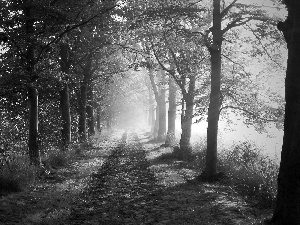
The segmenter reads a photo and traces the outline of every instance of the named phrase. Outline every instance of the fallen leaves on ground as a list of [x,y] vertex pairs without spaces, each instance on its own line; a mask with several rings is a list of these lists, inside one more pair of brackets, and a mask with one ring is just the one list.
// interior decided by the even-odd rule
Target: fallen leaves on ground
[[[99,142],[95,143],[104,155],[100,156],[96,148],[91,149],[89,157],[73,163],[71,168],[63,168],[60,172],[63,180],[40,184],[29,193],[18,193],[0,200],[0,224],[18,224],[69,225],[128,224],[168,224],[172,225],[187,224],[223,225],[240,224],[258,224],[266,214],[248,206],[246,202],[229,187],[216,183],[216,184],[189,182],[199,172],[183,166],[186,164],[178,161],[151,164],[151,159],[155,156],[171,150],[157,147],[157,143],[149,144],[144,137],[143,142],[139,142],[138,134],[130,133],[125,136],[119,133],[119,139],[115,139],[110,146],[108,139],[103,141],[104,145]],[[105,146],[110,150],[103,150],[101,146]]]

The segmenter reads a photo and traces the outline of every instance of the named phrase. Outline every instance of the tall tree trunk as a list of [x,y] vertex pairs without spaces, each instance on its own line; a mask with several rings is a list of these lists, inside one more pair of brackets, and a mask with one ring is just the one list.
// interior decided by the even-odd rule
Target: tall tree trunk
[[71,59],[69,53],[69,46],[66,44],[61,44],[60,47],[60,62],[61,70],[64,76],[63,87],[61,91],[60,92],[60,107],[61,111],[62,129],[62,149],[64,150],[68,149],[68,147],[71,141],[71,120],[70,107],[69,92],[68,79],[69,71],[71,64]]
[[[153,133],[154,132],[155,120],[155,110],[154,101],[152,93],[149,93],[149,121],[148,121],[150,128],[150,133]],[[151,89],[150,91],[152,91]]]
[[152,113],[151,131],[149,132],[154,133],[155,123],[156,119],[155,121],[155,112],[156,114],[154,103],[153,101],[151,112],[152,111],[151,115]]
[[28,147],[30,162],[31,164],[39,166],[40,164],[40,154],[38,146],[38,92],[33,83],[38,79],[34,74],[35,70],[34,48],[34,44],[32,38],[34,31],[34,24],[35,20],[33,16],[32,17],[32,12],[33,8],[29,5],[24,9],[24,14],[26,18],[25,24],[27,48],[25,56],[25,67],[26,75],[29,81],[28,88],[28,96],[29,118],[29,128]]
[[111,106],[112,105],[110,105],[107,111],[108,112],[107,115],[106,120],[107,124],[107,128],[109,131],[112,127],[113,113]]
[[165,90],[162,90],[160,96],[160,98],[158,104],[159,120],[158,130],[157,141],[164,141],[166,137],[166,107],[165,94]]
[[86,125],[86,114],[87,96],[87,91],[86,84],[83,80],[81,83],[79,99],[79,117],[78,126],[79,142],[82,143],[86,142],[87,138]]
[[169,146],[169,145],[173,145],[175,140],[175,129],[176,111],[176,91],[177,91],[175,82],[171,75],[170,77],[169,75],[169,100],[168,119],[168,128],[167,135],[166,139],[165,144]]
[[[194,98],[195,85],[196,79],[194,75],[190,75],[189,80],[189,91],[183,95],[183,97],[185,104],[185,110],[182,117],[180,118],[182,119],[181,124],[182,134],[181,132],[180,147],[181,156],[184,160],[184,158],[189,156],[191,152],[191,146],[190,142],[192,125],[193,112]],[[183,107],[184,109],[184,105],[183,103]]]
[[149,72],[150,84],[151,82],[152,89],[154,93],[155,98],[157,105],[156,103],[155,116],[155,123],[153,135],[155,140],[156,139],[158,138],[159,124],[160,123],[159,120],[160,119],[159,112],[159,106],[160,108],[159,99],[159,94],[158,89],[155,83],[154,78],[154,69],[150,66],[148,66]]
[[191,130],[193,114],[193,98],[190,96],[186,97],[185,98],[186,107],[185,110],[184,115],[182,118],[181,126],[182,131],[180,141],[180,146],[181,158],[185,158],[191,151],[191,146],[190,142],[191,134]]
[[164,84],[165,86],[166,80],[165,75],[165,71],[161,69],[159,72],[160,76],[159,77],[161,85],[159,86],[160,92],[159,97],[158,95],[158,100],[159,118],[159,125],[157,141],[165,141],[166,135],[166,105],[165,96],[166,90]]
[[92,75],[92,55],[88,56],[88,57],[85,65],[83,71],[84,78],[81,82],[80,92],[79,105],[79,121],[78,128],[79,138],[81,143],[86,142],[87,138],[87,131],[86,127],[87,123],[87,112],[86,114],[87,108],[87,101],[88,85],[91,79]]
[[155,120],[155,108],[154,104],[153,91],[151,87],[151,83],[147,84],[149,100],[149,109],[148,109],[149,111],[148,124],[150,127],[150,133],[153,133],[154,132]]
[[220,104],[220,92],[221,70],[221,50],[222,40],[221,21],[220,4],[220,0],[213,0],[213,26],[212,30],[213,38],[213,44],[209,47],[209,51],[211,56],[211,87],[210,100],[208,114],[207,142],[206,166],[204,172],[206,176],[210,177],[216,174],[217,158],[217,145],[218,127]]
[[153,136],[155,140],[156,140],[158,136],[159,122],[159,113],[158,104],[155,109],[155,118],[154,127]]
[[290,1],[285,1],[288,8],[288,16],[285,22],[279,22],[278,27],[284,34],[288,48],[288,56],[287,69],[285,83],[285,98],[286,102],[285,109],[284,132],[283,142],[278,180],[278,190],[276,204],[273,216],[271,223],[278,225],[300,225],[300,138],[300,62],[300,13],[300,1],[296,0],[292,0]]
[[111,129],[110,117],[108,116],[106,119],[107,128],[108,130]]
[[93,136],[95,133],[94,113],[93,102],[93,86],[92,82],[89,82],[87,94],[87,99],[88,103],[86,108],[87,112],[87,118],[88,132],[89,136]]
[[67,150],[69,145],[71,142],[71,117],[70,110],[69,91],[69,87],[67,83],[65,83],[63,88],[60,93],[60,106],[61,110],[62,128],[62,140],[63,150]]
[[[166,111],[165,92],[165,88],[160,86],[160,94],[159,92],[156,83],[155,85],[153,70],[152,68],[149,68],[149,74],[151,85],[155,96],[156,104],[157,102],[156,115],[156,123],[158,123],[158,128],[156,141],[161,141],[165,140],[166,134]],[[160,70],[158,74],[158,78],[164,85],[165,81],[165,75],[163,70]]]
[[97,108],[96,120],[97,128],[98,132],[101,132],[101,110],[99,106]]
[[40,153],[38,147],[37,138],[38,140],[38,93],[37,89],[33,86],[29,86],[31,87],[28,87],[28,93],[29,113],[29,136],[28,143],[29,155],[31,164],[39,166],[40,164]]

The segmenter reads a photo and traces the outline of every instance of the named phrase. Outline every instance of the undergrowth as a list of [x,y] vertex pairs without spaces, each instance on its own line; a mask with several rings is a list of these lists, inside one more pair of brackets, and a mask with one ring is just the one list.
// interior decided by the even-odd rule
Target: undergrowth
[[[236,192],[252,202],[258,207],[267,208],[274,206],[277,189],[277,177],[279,166],[276,162],[272,161],[268,156],[263,155],[262,150],[250,142],[242,142],[237,145],[233,146],[232,149],[220,151],[218,158],[218,163],[217,167],[219,172],[223,172],[226,176],[226,181]],[[195,151],[196,159],[195,164],[197,165],[197,169],[203,171],[205,166],[206,147],[205,143],[201,142],[194,146],[193,149],[199,149]]]
[[[277,177],[279,165],[267,156],[263,155],[262,150],[258,148],[255,144],[248,142],[242,142],[229,149],[220,151],[218,155],[218,163],[217,168],[220,173],[225,175],[223,180],[226,184],[231,186],[237,193],[243,196],[258,207],[265,208],[273,207],[277,191]],[[200,172],[205,170],[206,152],[206,140],[202,140],[193,145],[193,153],[184,159],[180,158],[179,150],[175,147],[173,151],[161,155],[154,160],[154,163],[172,163],[173,161],[184,160],[183,166],[192,168]]]
[[39,167],[30,164],[29,157],[25,154],[25,150],[20,151],[19,149],[15,151],[11,150],[9,151],[5,151],[2,149],[0,156],[0,196],[13,192],[17,192],[22,191],[34,183],[37,179],[46,178],[49,174],[55,170],[68,165],[76,158],[84,156],[84,152],[90,147],[91,143],[89,143],[82,145],[71,145],[68,151],[61,151],[60,149],[49,146],[41,150],[42,153],[41,158],[41,166]]
[[258,207],[272,207],[274,204],[277,191],[277,176],[279,167],[278,164],[273,161],[268,157],[263,155],[261,150],[254,145],[248,142],[242,142],[231,150],[220,155],[220,159],[219,168],[226,173],[230,180],[235,190],[239,193],[245,196],[256,203]]
[[3,159],[2,160],[0,164],[0,196],[7,193],[12,192],[16,192],[24,190],[27,187],[35,181],[37,176],[38,171],[36,167],[32,165],[30,165],[29,160],[26,156],[10,156],[9,158]]

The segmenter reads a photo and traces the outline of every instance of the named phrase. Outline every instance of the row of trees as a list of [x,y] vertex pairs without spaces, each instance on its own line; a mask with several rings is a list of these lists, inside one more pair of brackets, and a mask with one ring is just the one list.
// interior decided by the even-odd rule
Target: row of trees
[[[40,147],[46,143],[44,139],[60,140],[59,144],[63,149],[67,149],[71,141],[71,133],[76,134],[76,139],[80,142],[85,142],[89,133],[90,137],[95,133],[94,118],[97,118],[97,127],[100,128],[100,118],[103,113],[103,106],[108,105],[109,91],[109,86],[112,81],[112,75],[124,69],[131,63],[120,57],[122,53],[113,43],[118,41],[118,22],[112,17],[117,8],[116,2],[112,1],[33,1],[1,1],[1,64],[0,87],[2,124],[13,127],[18,125],[18,131],[26,126],[25,133],[28,144],[29,156],[32,163],[36,165],[40,164]],[[3,135],[1,142],[8,142]],[[98,116],[93,115],[95,110]]]
[[[221,7],[220,1],[214,2],[213,11],[207,2],[200,3],[168,1],[163,4],[159,1],[134,1],[122,2],[90,1],[64,1],[3,1],[1,9],[2,18],[1,27],[2,52],[1,57],[1,96],[6,115],[18,114],[12,117],[25,119],[28,106],[28,144],[31,160],[38,160],[38,127],[43,125],[38,125],[38,109],[40,103],[43,114],[49,116],[47,111],[57,109],[57,103],[60,108],[60,120],[52,121],[56,126],[61,126],[62,148],[67,148],[71,140],[71,121],[78,120],[77,130],[79,141],[85,142],[87,133],[94,135],[94,108],[98,115],[98,128],[100,124],[101,104],[105,103],[108,106],[113,97],[109,97],[110,83],[114,81],[113,74],[120,74],[133,67],[139,69],[144,68],[148,70],[150,79],[148,90],[151,85],[158,107],[157,114],[160,119],[157,128],[157,139],[162,140],[166,137],[166,108],[165,104],[166,84],[169,83],[170,97],[168,143],[174,134],[174,123],[176,104],[176,88],[181,91],[181,125],[182,131],[180,145],[183,153],[190,150],[191,126],[193,115],[208,115],[208,152],[207,173],[211,175],[216,173],[218,119],[221,111],[230,108],[241,110],[248,115],[249,121],[274,121],[282,109],[267,106],[254,94],[237,92],[238,86],[253,91],[246,79],[251,80],[251,74],[247,71],[245,64],[238,60],[233,60],[239,53],[233,49],[245,46],[245,38],[238,37],[240,30],[235,29],[256,19],[260,22],[247,25],[259,39],[273,38],[280,41],[280,37],[270,24],[274,23],[274,18],[269,18],[265,12],[254,6],[239,4],[235,1]],[[256,49],[246,46],[251,54],[260,54],[264,49]],[[245,99],[251,103],[252,110],[246,107]],[[110,107],[107,107],[106,116],[111,117]],[[226,60],[221,71],[222,57]],[[227,25],[221,28],[221,21]],[[50,99],[52,104],[46,104]],[[77,117],[71,119],[71,114]],[[50,119],[43,118],[42,122]],[[150,92],[149,103],[152,97]],[[242,101],[237,100],[242,97]]]
[[[196,114],[208,120],[206,168],[203,174],[208,177],[216,176],[218,124],[221,113],[229,109],[246,114],[246,123],[255,124],[259,128],[268,121],[279,122],[283,116],[282,100],[275,93],[269,93],[274,101],[269,105],[252,79],[255,74],[249,73],[250,56],[263,59],[270,58],[272,67],[279,67],[280,47],[284,40],[276,28],[277,19],[255,5],[240,3],[236,0],[230,2],[214,0],[212,6],[209,1],[183,1],[170,0],[162,1],[132,0],[123,1],[87,0],[15,0],[7,1],[1,0],[0,5],[0,15],[1,65],[0,83],[1,125],[9,129],[2,129],[1,149],[9,145],[5,133],[25,131],[28,151],[31,162],[36,165],[40,164],[40,148],[47,138],[60,139],[59,144],[63,150],[67,150],[72,138],[84,142],[95,133],[95,125],[100,130],[101,117],[106,118],[107,126],[110,127],[117,113],[114,103],[119,95],[118,80],[122,74],[131,69],[146,70],[150,79],[145,81],[145,97],[148,91],[149,119],[158,140],[166,140],[166,145],[172,141],[175,131],[176,106],[179,98],[181,107],[181,130],[180,149],[183,156],[189,153],[192,121]],[[289,212],[282,209],[291,196],[283,197],[285,188],[291,188],[296,191],[298,186],[283,187],[287,184],[291,184],[291,177],[286,175],[292,168],[284,166],[291,158],[298,159],[296,150],[291,150],[292,154],[284,154],[280,174],[288,182],[280,182],[279,197],[273,220],[289,221],[286,216]],[[283,24],[281,28],[289,45],[295,47],[296,34],[291,34],[290,30],[297,30],[297,15],[292,9],[300,4],[292,0],[287,2],[290,12],[287,22]],[[166,132],[166,93],[169,88],[168,132]],[[287,107],[291,108],[288,103],[288,97],[294,102],[295,89],[287,96]],[[157,105],[155,124],[154,120],[154,100]],[[292,209],[298,210],[299,206],[295,201]],[[271,46],[275,50],[272,54],[268,53]],[[286,137],[284,146],[291,142]],[[292,122],[286,120],[285,128]],[[266,47],[266,41],[273,44]],[[296,83],[292,78],[290,84]],[[277,58],[271,56],[277,54]],[[298,217],[293,220],[299,221]]]
[[[135,2],[136,7],[134,18],[134,32],[132,47],[134,51],[140,54],[140,65],[148,70],[150,81],[157,106],[157,116],[159,122],[156,127],[156,138],[161,141],[166,138],[166,108],[165,97],[166,89],[169,89],[169,113],[168,122],[169,126],[166,144],[175,132],[173,124],[175,120],[172,113],[176,107],[173,85],[173,81],[180,92],[179,96],[181,108],[181,130],[180,147],[182,158],[192,150],[190,142],[193,119],[196,115],[208,120],[207,137],[207,147],[206,168],[203,175],[209,177],[216,175],[217,171],[217,152],[218,124],[221,112],[225,117],[228,110],[244,115],[247,123],[255,125],[260,130],[268,122],[276,122],[281,123],[283,118],[283,98],[274,93],[264,93],[258,87],[259,83],[254,83],[255,72],[251,72],[247,64],[250,64],[253,57],[265,59],[278,69],[282,70],[278,62],[279,57],[270,59],[269,49],[275,48],[275,54],[280,54],[280,43],[283,44],[283,38],[276,28],[276,22],[279,18],[272,17],[265,11],[254,5],[242,4],[235,1],[222,5],[220,1],[214,1],[212,6],[207,2],[194,3],[190,2],[164,2],[164,7],[158,2],[153,1],[144,4],[141,11],[139,3]],[[266,95],[273,102],[268,104],[262,94]],[[268,40],[274,44],[267,47],[263,44]],[[250,41],[257,45],[249,45]],[[167,83],[170,88],[165,88]]]

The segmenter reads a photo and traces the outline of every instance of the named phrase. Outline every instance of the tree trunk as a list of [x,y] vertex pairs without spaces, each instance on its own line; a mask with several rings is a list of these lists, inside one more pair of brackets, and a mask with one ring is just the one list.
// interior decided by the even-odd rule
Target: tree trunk
[[184,115],[182,117],[181,126],[182,131],[180,141],[180,154],[181,152],[180,158],[184,159],[191,151],[191,146],[190,142],[191,134],[191,130],[193,114],[193,97],[191,96],[187,96],[189,97],[185,97],[186,108],[185,109]]
[[159,122],[159,113],[158,104],[155,109],[155,120],[154,127],[153,136],[156,141],[158,136]]
[[110,106],[108,106],[106,122],[107,122],[107,128],[109,131],[112,127],[113,113],[111,106],[112,108],[111,104]]
[[204,173],[208,177],[212,176],[216,174],[217,162],[217,145],[218,127],[220,104],[220,98],[221,64],[221,50],[222,40],[221,23],[220,4],[220,0],[213,0],[213,27],[212,31],[213,35],[213,44],[209,47],[209,51],[211,56],[211,87],[210,100],[208,114],[207,142],[206,165]]
[[149,111],[148,124],[150,127],[150,133],[153,133],[154,132],[155,120],[155,109],[153,96],[153,92],[151,88],[151,84],[149,84],[148,86],[147,84],[149,96],[149,109],[148,109]]
[[153,133],[154,132],[155,122],[155,112],[154,99],[152,98],[150,99],[149,108],[149,119],[150,133]]
[[106,122],[107,122],[107,129],[110,130],[111,129],[111,125],[110,118],[108,115]]
[[86,84],[83,80],[81,83],[80,91],[79,106],[79,117],[78,126],[79,142],[82,143],[86,142],[87,138],[86,131],[86,114],[87,96],[87,91]]
[[98,133],[99,131],[101,134],[101,110],[99,106],[97,109],[96,121]]
[[150,81],[155,98],[157,105],[156,103],[155,116],[155,123],[153,135],[155,140],[156,138],[156,141],[158,137],[159,125],[160,121],[159,123],[160,116],[159,111],[160,104],[159,103],[159,93],[156,85],[154,79],[154,71],[152,67],[150,66],[148,67],[149,71],[149,75]]
[[95,133],[94,115],[93,102],[93,87],[92,82],[89,82],[87,94],[87,99],[88,103],[86,108],[87,112],[87,118],[88,132],[89,136],[93,136]]
[[155,117],[156,112],[154,104],[154,103],[153,101],[152,110],[152,118],[151,127],[151,131],[149,132],[154,133],[155,125],[156,122]]
[[158,128],[157,141],[164,141],[166,137],[166,104],[164,90],[161,93],[159,101],[158,111],[159,113],[159,117],[158,122],[159,120]]
[[165,141],[166,135],[166,109],[165,92],[165,88],[162,88],[161,91],[159,98],[158,104],[159,114],[159,125],[158,130],[157,141]]
[[25,18],[26,16],[25,24],[26,36],[25,34],[26,40],[27,48],[25,56],[25,67],[26,75],[29,81],[28,86],[28,96],[29,118],[29,128],[28,147],[30,162],[31,164],[39,166],[40,164],[40,154],[38,146],[38,91],[34,86],[34,82],[38,79],[35,75],[35,58],[34,53],[35,49],[34,41],[32,38],[34,31],[34,24],[35,20],[32,14],[33,8],[29,5],[25,8],[24,12]]
[[78,126],[79,140],[81,143],[86,142],[87,138],[87,131],[86,127],[87,123],[87,112],[86,114],[87,108],[87,103],[88,85],[92,76],[92,58],[91,54],[87,59],[86,63],[84,67],[83,72],[84,77],[82,81],[81,82],[80,90],[79,107],[79,122]]
[[60,62],[61,70],[64,76],[63,87],[61,91],[60,92],[60,107],[61,111],[62,129],[62,150],[67,150],[69,145],[71,141],[71,120],[70,107],[69,92],[68,79],[69,71],[71,64],[71,60],[69,54],[69,48],[67,44],[61,44],[60,47]]
[[165,71],[161,69],[159,72],[160,77],[159,75],[160,84],[159,89],[160,89],[160,93],[158,97],[158,101],[159,117],[159,125],[157,141],[165,141],[166,137],[166,105],[165,96],[166,90],[164,84],[165,86],[166,80]]
[[62,150],[67,150],[69,145],[71,141],[71,118],[70,109],[69,92],[69,88],[67,83],[65,83],[63,88],[60,93],[60,106],[61,110],[62,128],[62,146],[63,146]]
[[[158,125],[157,130],[158,128],[156,140],[161,141],[165,140],[166,134],[166,111],[165,92],[165,88],[160,86],[160,94],[159,92],[156,83],[155,85],[153,70],[152,68],[149,68],[149,74],[151,85],[155,96],[156,104],[157,102],[156,113],[156,123],[158,123]],[[161,83],[165,84],[165,75],[163,70],[160,70],[158,74],[158,78]]]
[[174,144],[175,140],[175,129],[176,111],[176,90],[177,92],[176,85],[174,80],[170,75],[169,78],[169,100],[168,119],[168,128],[167,135],[166,139],[165,144],[169,146]]
[[279,23],[278,27],[284,34],[288,48],[288,59],[285,83],[285,98],[286,102],[285,109],[284,132],[281,160],[278,178],[278,190],[275,210],[271,222],[277,225],[300,225],[300,138],[300,62],[300,13],[300,2],[297,0],[292,1],[286,1],[288,9],[288,17],[284,23]]
[[29,155],[31,164],[39,166],[40,164],[40,153],[38,147],[37,138],[38,140],[38,92],[36,88],[32,86],[31,86],[29,87],[28,88],[28,93],[29,113],[29,136],[28,143]]

